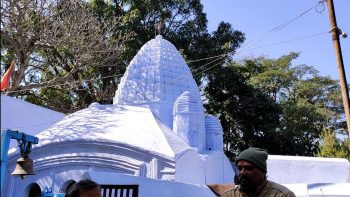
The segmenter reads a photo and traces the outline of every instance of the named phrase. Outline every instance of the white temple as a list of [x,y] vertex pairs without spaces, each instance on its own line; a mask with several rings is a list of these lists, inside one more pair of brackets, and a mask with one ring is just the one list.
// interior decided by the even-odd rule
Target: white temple
[[[10,152],[5,178],[5,183],[0,197],[16,197],[35,196],[37,192],[49,191],[62,196],[71,184],[82,179],[92,179],[100,184],[113,185],[139,185],[139,197],[179,197],[216,196],[207,186],[207,184],[233,183],[234,173],[229,161],[223,152],[223,132],[219,119],[210,115],[205,115],[198,88],[186,63],[174,46],[169,42],[158,36],[143,46],[131,62],[122,78],[115,96],[113,105],[102,105],[93,103],[87,108],[67,116],[1,95],[1,128],[6,128],[35,135],[39,138],[39,144],[34,146],[30,156],[34,161],[35,175],[26,177],[22,180],[17,176],[11,176],[19,156],[18,152]],[[269,155],[267,163],[267,179],[286,185],[298,196],[350,196],[350,163],[346,159]]]
[[188,66],[175,47],[159,35],[143,46],[131,62],[122,78],[115,96],[113,105],[101,105],[95,102],[87,108],[67,116],[61,121],[37,135],[40,143],[33,147],[30,157],[34,160],[36,176],[27,176],[23,181],[9,175],[15,167],[18,154],[11,154],[7,163],[6,181],[3,192],[4,196],[27,196],[33,186],[39,186],[42,192],[45,188],[49,188],[55,193],[64,192],[71,182],[88,177],[95,177],[100,184],[107,183],[110,178],[130,175],[141,180],[145,179],[162,180],[184,184],[188,187],[196,187],[207,196],[214,196],[207,187],[199,186],[214,183],[233,183],[234,172],[231,165],[223,151],[223,134],[220,122],[215,116],[205,115],[198,87],[195,82]]

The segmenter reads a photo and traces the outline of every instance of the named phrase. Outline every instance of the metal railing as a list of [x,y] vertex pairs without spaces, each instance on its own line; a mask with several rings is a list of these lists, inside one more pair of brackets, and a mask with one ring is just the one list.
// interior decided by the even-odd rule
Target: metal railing
[[101,187],[102,196],[105,197],[138,197],[138,191],[139,185],[100,185]]

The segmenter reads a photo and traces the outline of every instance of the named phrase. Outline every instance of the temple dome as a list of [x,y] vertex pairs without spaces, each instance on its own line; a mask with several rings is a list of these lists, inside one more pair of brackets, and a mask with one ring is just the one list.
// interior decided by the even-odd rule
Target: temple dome
[[133,105],[143,105],[149,107],[155,115],[161,119],[168,126],[172,129],[172,111],[175,100],[184,92],[186,91],[190,92],[200,105],[202,104],[198,87],[187,64],[173,44],[158,35],[143,46],[130,63],[119,85],[114,98],[114,104]]

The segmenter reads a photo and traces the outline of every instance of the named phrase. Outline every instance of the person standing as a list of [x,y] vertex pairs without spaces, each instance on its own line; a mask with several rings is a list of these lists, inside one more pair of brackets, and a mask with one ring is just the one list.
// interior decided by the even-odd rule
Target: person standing
[[236,161],[236,165],[239,173],[238,176],[239,185],[231,190],[225,192],[221,197],[263,197],[267,196],[282,197],[295,197],[294,193],[284,186],[274,182],[267,180],[266,176],[267,170],[267,162],[268,154],[265,150],[258,148],[249,148],[240,153]]

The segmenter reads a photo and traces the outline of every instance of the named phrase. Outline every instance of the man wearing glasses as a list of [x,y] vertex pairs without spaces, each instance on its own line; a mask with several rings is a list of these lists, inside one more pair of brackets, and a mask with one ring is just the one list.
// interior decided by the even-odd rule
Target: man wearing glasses
[[268,153],[264,150],[259,148],[250,148],[243,151],[239,156],[236,161],[237,168],[239,172],[238,177],[240,185],[235,188],[224,193],[222,197],[261,197],[265,196],[286,197],[295,197],[295,194],[287,188],[281,185],[266,179],[267,167],[266,161],[268,157]]

